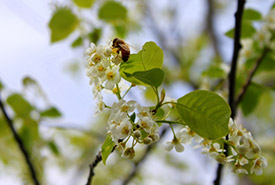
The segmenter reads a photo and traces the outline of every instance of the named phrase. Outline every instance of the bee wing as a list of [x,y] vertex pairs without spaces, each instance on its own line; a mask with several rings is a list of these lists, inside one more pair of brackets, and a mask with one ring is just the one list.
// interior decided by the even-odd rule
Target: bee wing
[[123,50],[128,51],[130,52],[130,48],[129,48],[128,44],[124,43],[126,44],[122,44],[120,43],[118,44]]

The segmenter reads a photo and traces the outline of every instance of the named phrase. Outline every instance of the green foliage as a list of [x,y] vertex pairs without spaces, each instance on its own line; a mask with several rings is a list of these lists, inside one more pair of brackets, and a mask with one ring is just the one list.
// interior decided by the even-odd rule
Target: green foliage
[[1,91],[4,87],[3,83],[0,81],[0,89]]
[[154,68],[146,71],[140,71],[134,72],[134,73],[130,75],[126,74],[127,77],[133,77],[142,82],[146,84],[151,86],[158,87],[162,84],[164,78],[164,74],[163,70],[162,70],[158,68]]
[[136,116],[135,111],[130,117],[131,121],[134,122],[135,122]]
[[126,25],[122,24],[118,25],[116,25],[114,26],[117,36],[121,38],[125,38],[127,34],[127,29]]
[[72,11],[71,9],[67,8],[60,8],[55,11],[49,23],[49,27],[51,30],[51,42],[53,43],[64,39],[70,35],[77,27],[79,23],[79,21],[77,17]]
[[22,82],[24,86],[27,86],[37,84],[37,82],[32,78],[28,76],[27,76],[23,78]]
[[107,22],[117,22],[126,20],[127,16],[127,9],[120,3],[113,1],[106,1],[99,10],[98,17],[103,20]]
[[109,156],[112,152],[115,145],[115,144],[112,140],[111,135],[108,135],[103,144],[101,147],[101,151],[102,159],[103,163],[106,164],[106,161]]
[[[249,38],[253,36],[256,32],[256,29],[255,29],[250,21],[243,21],[242,24],[241,38],[243,39],[245,38]],[[231,38],[234,38],[234,31],[235,29],[234,28],[225,33],[225,35]]]
[[211,66],[201,74],[207,76],[211,78],[225,78],[227,74],[226,73],[223,69],[217,66]]
[[197,90],[190,93],[178,99],[176,106],[178,112],[185,123],[195,132],[202,137],[206,139],[214,140],[224,136],[229,132],[228,128],[228,124],[231,113],[230,107],[223,98],[216,94],[210,91],[201,90]]
[[19,130],[19,134],[21,138],[22,139],[24,144],[28,150],[28,151],[32,151],[32,150],[40,140],[40,137],[38,128],[38,124],[35,120],[31,119],[25,119],[22,126]]
[[60,152],[58,147],[54,141],[55,140],[52,140],[48,142],[48,145],[50,149],[53,153],[53,154],[58,155],[60,155]]
[[244,115],[246,116],[253,112],[253,111],[256,107],[257,106],[263,92],[264,91],[262,87],[256,84],[252,83],[248,88],[245,94],[241,103],[241,107]]
[[95,0],[73,0],[74,3],[81,8],[91,8],[94,3]]
[[88,34],[88,39],[89,37],[90,42],[92,42],[96,44],[97,44],[102,34],[102,29],[98,28],[95,28],[93,31]]
[[33,108],[28,101],[23,98],[22,95],[15,93],[13,94],[12,94],[7,98],[7,102],[13,110],[17,117],[26,118],[30,117],[30,113],[33,109]]
[[49,107],[51,108],[45,110],[41,112],[40,111],[40,115],[41,117],[45,117],[54,118],[61,117],[62,115],[57,108],[53,107]]
[[83,38],[82,37],[78,37],[76,40],[75,39],[71,45],[72,48],[73,46],[73,48],[81,46],[83,43]]
[[135,54],[131,54],[129,60],[126,62],[121,64],[120,69],[119,71],[121,76],[126,80],[133,83],[138,84],[145,84],[138,80],[132,76],[128,77],[127,76],[131,75],[136,72],[146,71],[155,68],[162,68],[163,60],[163,52],[161,48],[157,46],[154,42],[146,42],[143,47],[143,48],[139,53]]
[[243,14],[243,20],[253,21],[257,21],[262,19],[262,17],[261,13],[260,13],[257,11],[253,9],[246,9]]

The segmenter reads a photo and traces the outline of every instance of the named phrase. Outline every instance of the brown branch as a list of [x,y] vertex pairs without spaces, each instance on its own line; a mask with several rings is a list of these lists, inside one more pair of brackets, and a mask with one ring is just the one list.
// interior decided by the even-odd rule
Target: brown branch
[[[126,177],[122,183],[122,185],[127,185],[135,176],[138,172],[142,163],[146,160],[152,150],[156,147],[157,143],[156,143],[149,145],[146,149],[146,150],[143,155],[138,161],[134,163],[134,166],[130,174]],[[165,127],[162,131],[160,135],[160,139],[161,138],[166,134],[169,127]]]
[[253,77],[256,72],[256,71],[261,63],[268,52],[268,50],[266,47],[263,52],[259,58],[257,60],[254,66],[250,72],[246,82],[245,83],[242,88],[235,103],[236,106],[238,106],[238,105],[242,100],[248,88],[251,83]]
[[[241,45],[240,41],[241,37],[241,30],[242,18],[244,7],[246,0],[238,0],[237,6],[237,10],[235,14],[235,21],[234,40],[234,47],[232,60],[231,65],[231,69],[229,75],[229,105],[231,109],[231,118],[235,119],[234,118],[236,113],[235,96],[235,88],[236,78],[237,64],[240,48],[241,50]],[[222,164],[219,164],[216,173],[216,179],[214,180],[214,184],[216,185],[220,185],[221,178],[223,166]],[[224,148],[228,151],[228,145],[225,144]],[[228,139],[228,136],[225,138]]]
[[221,57],[219,46],[219,43],[216,32],[214,26],[214,19],[215,11],[214,4],[214,0],[208,0],[207,7],[208,5],[208,10],[206,20],[206,28],[205,28],[211,39],[211,41],[216,55],[218,58],[222,58]]
[[[92,164],[89,165],[89,174],[86,185],[90,185],[92,181],[93,177],[95,174],[94,170],[97,165],[102,161],[102,158],[101,151],[99,151],[95,158],[95,159]],[[111,152],[111,153],[115,150],[116,146],[114,146]]]
[[22,153],[24,157],[31,174],[32,179],[34,184],[36,185],[40,185],[39,181],[38,180],[36,172],[32,163],[30,159],[30,156],[23,143],[23,142],[18,134],[15,129],[12,121],[8,115],[5,108],[0,96],[0,108],[5,118],[7,123],[10,128],[14,138]]
[[95,175],[94,170],[94,169],[97,165],[98,163],[102,161],[101,150],[96,156],[96,157],[93,163],[89,165],[90,170],[89,173],[88,179],[86,185],[90,185],[92,181],[93,176]]

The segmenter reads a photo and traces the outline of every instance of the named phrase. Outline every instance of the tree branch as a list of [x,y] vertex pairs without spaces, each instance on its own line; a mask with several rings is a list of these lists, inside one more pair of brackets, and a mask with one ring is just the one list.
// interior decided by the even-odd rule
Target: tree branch
[[101,150],[96,156],[96,157],[93,163],[89,165],[90,170],[89,173],[88,179],[86,185],[90,185],[92,181],[93,176],[95,175],[94,170],[94,169],[97,165],[98,163],[102,161]]
[[219,47],[219,43],[214,26],[214,17],[215,13],[214,8],[214,0],[208,0],[207,7],[208,5],[208,10],[206,20],[206,28],[205,28],[209,35],[211,39],[214,50],[217,57],[221,58],[220,50]]
[[[95,159],[92,164],[89,165],[90,170],[89,173],[89,174],[86,185],[90,185],[92,181],[94,174],[95,176],[94,170],[95,168],[98,164],[99,163],[103,160],[102,159],[101,151],[99,151],[95,158]],[[111,152],[111,153],[115,150],[116,146],[114,146]]]
[[[236,78],[237,64],[240,48],[241,50],[241,45],[240,41],[241,37],[241,30],[242,18],[244,7],[246,0],[238,0],[237,6],[237,10],[235,14],[235,21],[234,40],[234,48],[232,60],[231,65],[231,69],[229,75],[229,105],[231,109],[231,118],[235,119],[234,118],[236,114],[235,95],[235,86]],[[222,164],[219,164],[218,167],[216,174],[216,178],[214,182],[215,185],[220,185],[221,178],[223,166]],[[227,152],[229,146],[225,144],[224,148],[225,148]],[[225,138],[228,139],[228,136]]]
[[238,106],[238,105],[242,100],[248,88],[251,83],[253,77],[256,72],[256,71],[261,63],[268,52],[268,48],[265,48],[262,54],[257,60],[253,68],[250,72],[246,82],[245,83],[242,88],[235,103],[236,106]]
[[[150,145],[146,148],[146,149],[145,153],[143,155],[138,161],[134,163],[134,166],[130,174],[126,177],[122,183],[122,185],[127,185],[135,176],[138,172],[142,163],[146,160],[149,155],[152,150],[156,147],[157,143],[155,143]],[[160,139],[161,138],[166,134],[169,127],[165,127],[162,131],[160,135]]]
[[34,167],[30,159],[30,156],[23,143],[23,142],[18,134],[15,129],[12,121],[8,115],[5,108],[0,95],[0,107],[3,114],[5,118],[7,123],[10,128],[15,140],[21,151],[24,157],[31,174],[32,179],[34,184],[36,185],[40,185],[39,181],[38,180],[37,175],[35,171]]

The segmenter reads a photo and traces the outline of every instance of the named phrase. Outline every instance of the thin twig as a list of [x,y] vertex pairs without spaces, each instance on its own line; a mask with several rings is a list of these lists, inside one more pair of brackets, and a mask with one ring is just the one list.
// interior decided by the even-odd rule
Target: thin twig
[[[236,114],[235,95],[235,86],[236,78],[237,64],[240,48],[241,50],[241,45],[240,41],[241,35],[241,30],[242,18],[244,7],[246,0],[238,0],[237,6],[237,10],[235,14],[235,21],[234,40],[234,47],[232,60],[231,65],[231,69],[229,75],[229,105],[231,109],[231,117],[233,120]],[[220,185],[221,178],[223,166],[222,164],[219,164],[216,173],[216,179],[214,180],[214,184],[216,185]],[[225,148],[227,152],[229,146],[225,144],[224,148]],[[225,138],[228,139],[228,136]]]
[[90,185],[92,181],[93,176],[95,175],[94,170],[94,169],[97,165],[98,163],[102,161],[102,159],[101,150],[96,156],[96,157],[93,163],[89,165],[90,170],[89,173],[88,179],[86,185]]
[[[122,185],[127,185],[135,176],[138,172],[142,163],[146,160],[149,155],[151,151],[155,148],[157,143],[156,143],[149,145],[146,149],[146,150],[143,155],[138,161],[134,163],[134,166],[130,174],[123,180]],[[160,135],[160,139],[161,138],[166,134],[169,127],[165,127],[162,131]]]
[[8,115],[5,108],[3,102],[2,104],[1,95],[0,97],[0,107],[8,125],[10,128],[15,140],[21,151],[24,157],[31,174],[32,179],[34,184],[36,185],[40,185],[39,181],[38,180],[36,172],[32,163],[30,159],[30,156],[23,143],[23,142],[18,134],[15,129],[12,121]]
[[265,48],[262,54],[257,60],[253,68],[250,72],[246,82],[245,83],[242,88],[239,94],[235,103],[236,106],[241,102],[248,88],[251,83],[253,77],[256,72],[256,71],[261,63],[268,52],[268,50],[269,49]]
[[208,0],[207,7],[208,5],[208,10],[206,20],[206,29],[211,39],[212,44],[216,55],[218,58],[222,58],[221,57],[219,46],[219,43],[215,29],[214,24],[214,19],[215,11],[214,4],[214,0]]
[[[101,151],[99,151],[95,158],[95,159],[92,164],[89,165],[89,174],[86,185],[90,185],[92,181],[93,177],[95,174],[94,170],[97,165],[102,161],[102,158]],[[116,146],[114,146],[111,152],[113,152],[115,150]]]

